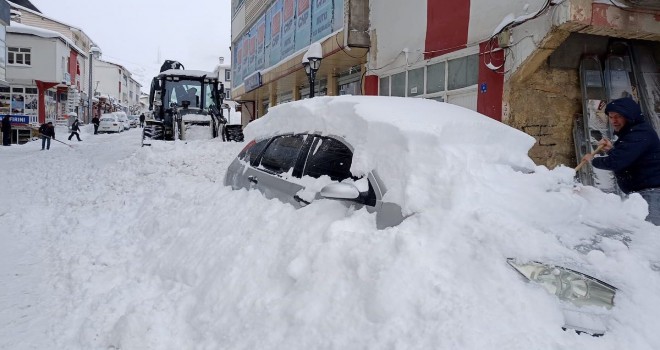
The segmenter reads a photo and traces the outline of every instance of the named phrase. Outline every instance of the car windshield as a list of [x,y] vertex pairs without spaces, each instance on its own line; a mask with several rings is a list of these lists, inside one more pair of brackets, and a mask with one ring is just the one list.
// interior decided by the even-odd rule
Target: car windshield
[[176,104],[176,106],[181,107],[183,106],[183,101],[190,101],[189,108],[200,108],[206,110],[210,109],[211,106],[218,105],[217,82],[207,81],[203,83],[201,81],[189,80],[181,80],[177,81],[166,81],[166,93],[165,100],[168,105]]

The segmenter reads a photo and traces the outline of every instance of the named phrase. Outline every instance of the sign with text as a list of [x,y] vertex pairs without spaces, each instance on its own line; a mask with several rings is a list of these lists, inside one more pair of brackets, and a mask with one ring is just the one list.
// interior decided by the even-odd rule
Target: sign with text
[[260,20],[257,22],[256,26],[257,30],[256,35],[256,57],[257,55],[255,69],[260,70],[265,68],[265,57],[264,53],[266,25],[265,24],[265,16],[262,16]]
[[256,89],[262,85],[261,75],[260,72],[256,72],[251,75],[246,77],[244,81],[245,89],[246,92],[252,91],[252,90]]
[[284,0],[283,16],[282,39],[282,44],[281,49],[282,53],[282,57],[286,57],[290,55],[294,52],[295,46],[295,35],[296,27],[295,14],[296,0]]
[[314,42],[318,41],[332,32],[332,20],[334,15],[333,10],[333,5],[332,0],[313,0],[312,13],[312,24],[311,41]]
[[301,50],[310,44],[311,40],[311,7],[310,0],[297,0],[296,28],[295,39],[295,51]]
[[277,64],[281,58],[281,40],[282,18],[282,0],[277,0],[272,8],[271,22],[270,55],[270,66]]
[[30,120],[30,117],[25,115],[9,115],[11,124],[29,124]]

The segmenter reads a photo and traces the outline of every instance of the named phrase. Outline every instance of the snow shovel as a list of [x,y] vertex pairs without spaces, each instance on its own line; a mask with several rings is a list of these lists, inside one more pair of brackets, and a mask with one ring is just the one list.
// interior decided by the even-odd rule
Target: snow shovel
[[[599,145],[594,151],[590,153],[591,156],[595,156],[597,154],[603,149],[604,145]],[[580,170],[583,165],[587,163],[587,161],[583,160],[575,167],[575,170],[576,172]]]
[[55,141],[59,142],[71,148],[75,148],[72,145],[65,143],[59,140],[55,139],[51,137],[48,137]]
[[[45,135],[41,134],[41,136],[45,136],[52,140],[56,141],[68,146],[68,147],[73,148],[75,148],[72,145],[65,143],[52,137]],[[38,129],[36,128],[31,127],[32,130],[37,130],[38,132]]]

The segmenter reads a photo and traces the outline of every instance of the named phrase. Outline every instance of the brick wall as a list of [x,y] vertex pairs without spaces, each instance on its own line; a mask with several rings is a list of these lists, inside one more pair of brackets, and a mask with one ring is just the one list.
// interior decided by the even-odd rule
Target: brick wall
[[509,87],[506,111],[506,123],[534,137],[537,141],[528,154],[538,164],[553,168],[560,164],[572,167],[576,165],[576,160],[572,133],[573,123],[576,113],[581,113],[581,95],[577,70],[549,68],[546,63],[524,80],[514,83]]

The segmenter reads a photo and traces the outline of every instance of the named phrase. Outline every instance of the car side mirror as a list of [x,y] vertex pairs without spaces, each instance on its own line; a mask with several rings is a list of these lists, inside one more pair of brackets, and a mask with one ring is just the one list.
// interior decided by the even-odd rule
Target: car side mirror
[[358,198],[360,194],[359,190],[355,186],[351,184],[345,183],[332,183],[322,188],[320,193],[322,197],[333,199],[351,199],[353,200]]

